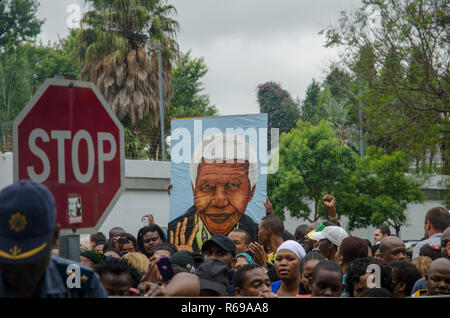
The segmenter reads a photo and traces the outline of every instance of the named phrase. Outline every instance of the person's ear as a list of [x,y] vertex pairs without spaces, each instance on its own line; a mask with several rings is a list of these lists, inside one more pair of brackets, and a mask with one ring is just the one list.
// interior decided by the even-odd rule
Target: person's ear
[[252,199],[254,195],[256,189],[256,185],[253,185],[253,186],[250,191],[249,195],[249,199],[248,201],[249,203]]
[[237,258],[235,257],[233,257],[232,260],[232,268],[234,268],[237,262]]
[[52,240],[52,248],[56,248],[58,245],[59,233],[60,229],[60,225],[58,224],[56,224],[54,228]]
[[406,283],[404,282],[398,282],[395,286],[395,288],[394,289],[400,293],[403,294],[405,293],[406,285]]
[[234,287],[234,289],[235,295],[239,297],[243,296],[242,289],[239,287]]
[[425,229],[428,231],[430,231],[432,226],[430,221],[428,219],[425,224]]
[[342,266],[344,262],[343,260],[343,256],[339,256],[338,260],[338,264]]

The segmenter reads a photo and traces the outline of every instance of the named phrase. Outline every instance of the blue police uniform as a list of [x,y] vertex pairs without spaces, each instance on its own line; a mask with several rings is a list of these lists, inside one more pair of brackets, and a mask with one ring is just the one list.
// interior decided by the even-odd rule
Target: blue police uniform
[[[56,216],[56,208],[53,196],[49,190],[43,185],[27,180],[21,180],[5,188],[0,191],[0,265],[9,267],[8,270],[16,270],[14,266],[21,264],[36,264],[47,258],[51,252]],[[45,298],[79,298],[108,297],[98,275],[91,269],[76,262],[58,257],[52,256],[49,263],[38,283],[34,297]],[[4,273],[0,272],[0,297],[14,297],[6,286],[4,280]],[[70,284],[71,279],[78,283],[78,277],[68,279],[72,272],[68,266],[74,264],[79,266],[79,284]],[[17,271],[22,270],[19,265]]]
[[[106,298],[107,295],[98,275],[91,269],[83,265],[73,261],[54,256],[53,255],[36,291],[36,297],[41,298]],[[77,264],[80,268],[80,288],[69,288],[67,284],[67,280],[71,272],[68,272],[68,266],[72,264]],[[0,298],[12,298],[13,296],[8,290],[5,285],[3,279],[0,274]]]

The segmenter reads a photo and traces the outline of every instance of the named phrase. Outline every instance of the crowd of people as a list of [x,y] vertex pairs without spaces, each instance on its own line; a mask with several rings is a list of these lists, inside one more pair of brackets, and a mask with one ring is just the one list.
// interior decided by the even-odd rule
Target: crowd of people
[[334,197],[327,195],[322,200],[329,211],[329,219],[317,224],[301,224],[292,234],[287,231],[281,218],[274,214],[270,205],[266,205],[266,216],[259,222],[257,240],[252,241],[248,232],[242,229],[231,230],[228,235],[214,234],[202,244],[201,251],[195,251],[185,242],[173,240],[167,232],[150,217],[149,225],[144,226],[136,233],[128,233],[119,226],[110,229],[109,233],[93,233],[80,246],[81,287],[67,288],[68,266],[74,262],[58,256],[58,227],[55,223],[55,201],[45,186],[29,181],[20,181],[0,191],[0,297],[98,297],[131,296],[142,297],[171,296],[262,297],[266,298],[289,297],[398,297],[448,296],[450,292],[450,212],[442,207],[431,208],[425,215],[425,238],[409,250],[400,238],[391,234],[388,227],[380,226],[375,229],[372,244],[370,240],[352,235],[341,226],[338,220]]

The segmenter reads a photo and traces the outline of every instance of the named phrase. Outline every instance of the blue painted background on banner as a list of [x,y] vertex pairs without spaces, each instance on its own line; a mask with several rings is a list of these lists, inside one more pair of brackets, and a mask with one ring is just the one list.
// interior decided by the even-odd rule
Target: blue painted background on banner
[[[248,205],[245,214],[249,216],[258,224],[263,216],[265,216],[265,209],[264,204],[267,194],[267,175],[261,172],[267,165],[267,127],[268,119],[267,114],[256,114],[252,115],[227,116],[219,117],[195,118],[172,120],[171,125],[172,137],[175,129],[187,129],[190,135],[191,155],[198,144],[194,144],[194,125],[197,129],[197,140],[200,140],[199,128],[201,125],[201,134],[204,138],[213,133],[210,128],[216,128],[225,133],[227,128],[232,129],[242,128],[244,132],[249,128],[255,128],[257,132],[257,141],[251,139],[246,136],[245,139],[255,150],[258,156],[258,176],[255,193],[252,200]],[[188,210],[193,204],[194,200],[189,169],[190,167],[189,163],[184,162],[178,163],[174,163],[174,157],[172,154],[171,169],[171,182],[173,186],[170,197],[170,221],[180,216]],[[181,137],[177,140],[171,140],[171,149],[173,150],[175,145],[183,141]],[[265,138],[259,137],[265,133]],[[209,128],[210,132],[205,133]]]

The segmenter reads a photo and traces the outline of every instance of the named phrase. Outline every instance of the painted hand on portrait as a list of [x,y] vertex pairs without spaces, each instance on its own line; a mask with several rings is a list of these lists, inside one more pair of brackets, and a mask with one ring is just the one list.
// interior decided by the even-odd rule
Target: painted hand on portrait
[[189,238],[186,243],[186,228],[187,220],[186,216],[183,220],[182,225],[179,221],[176,226],[175,235],[172,230],[169,233],[170,239],[170,243],[176,246],[178,250],[186,250],[192,252],[193,250],[192,246],[194,241],[194,239],[198,229],[198,224],[195,225],[191,233]]

